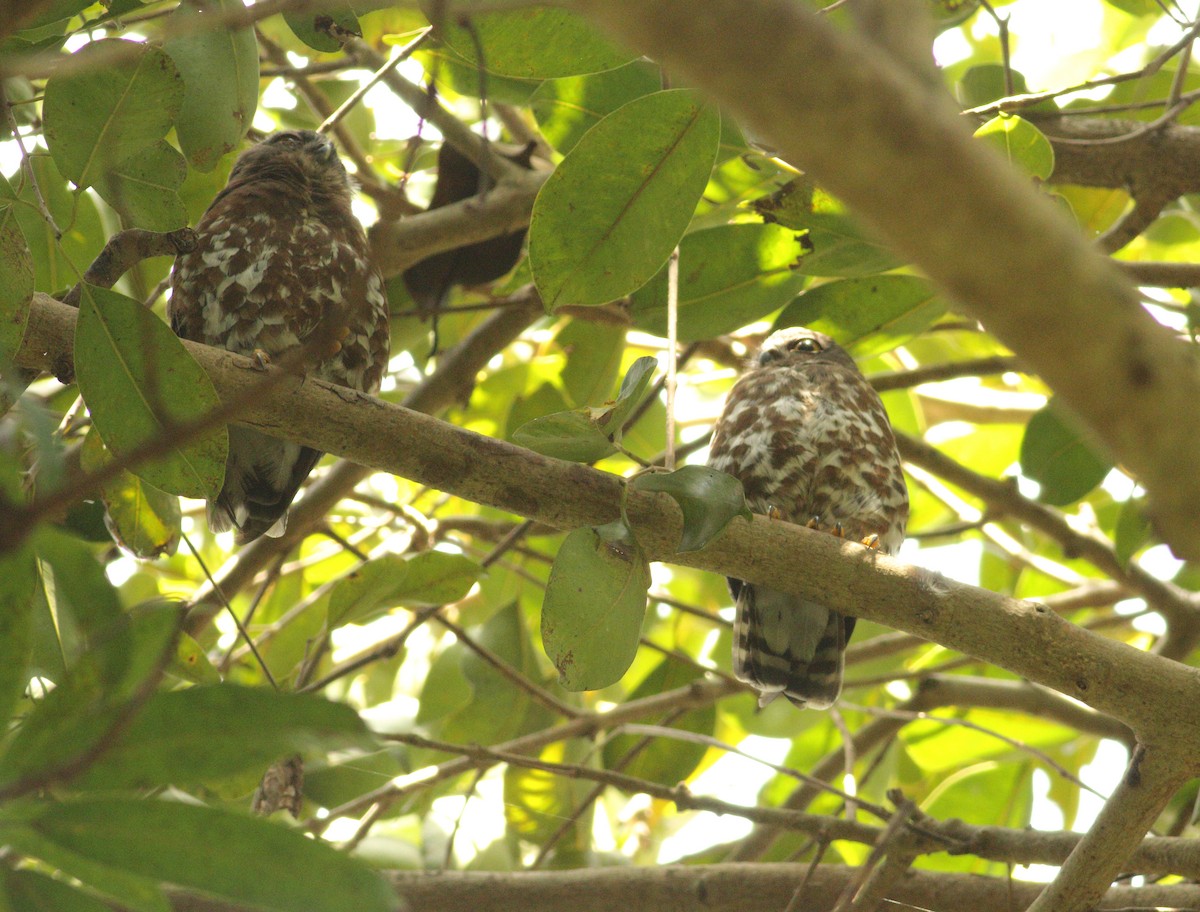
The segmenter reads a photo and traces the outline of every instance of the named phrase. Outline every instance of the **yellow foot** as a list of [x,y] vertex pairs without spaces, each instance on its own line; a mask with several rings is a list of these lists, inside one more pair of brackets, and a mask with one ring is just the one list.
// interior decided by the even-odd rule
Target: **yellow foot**
[[782,520],[782,514],[780,510],[773,505],[767,505],[766,514],[769,519],[778,520]]
[[879,550],[880,546],[880,539],[878,534],[873,533],[861,539],[861,544],[871,550]]
[[256,347],[251,356],[258,370],[265,370],[271,363],[271,356],[265,351]]

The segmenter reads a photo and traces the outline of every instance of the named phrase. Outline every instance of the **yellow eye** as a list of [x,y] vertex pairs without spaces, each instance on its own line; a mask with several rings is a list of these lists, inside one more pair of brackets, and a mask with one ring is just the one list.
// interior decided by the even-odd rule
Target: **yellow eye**
[[790,342],[787,347],[790,351],[794,351],[806,353],[816,353],[820,352],[824,349],[816,339],[809,337],[803,337]]

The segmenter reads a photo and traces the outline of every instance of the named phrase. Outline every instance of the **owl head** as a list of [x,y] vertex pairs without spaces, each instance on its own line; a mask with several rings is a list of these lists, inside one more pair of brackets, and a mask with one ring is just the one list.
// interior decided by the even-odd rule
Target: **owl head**
[[307,130],[275,132],[240,155],[230,174],[229,187],[260,180],[275,180],[301,186],[317,200],[348,200],[351,192],[350,180],[333,144],[326,136]]
[[828,335],[802,327],[790,327],[774,332],[765,340],[756,358],[756,366],[782,365],[798,367],[808,363],[836,363],[858,370],[852,358]]

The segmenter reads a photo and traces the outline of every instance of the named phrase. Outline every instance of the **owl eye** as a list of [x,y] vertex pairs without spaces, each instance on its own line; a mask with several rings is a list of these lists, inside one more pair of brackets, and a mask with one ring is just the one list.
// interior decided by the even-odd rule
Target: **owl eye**
[[793,351],[807,353],[818,353],[823,351],[823,347],[816,339],[809,337],[804,337],[788,343],[787,347],[789,351]]

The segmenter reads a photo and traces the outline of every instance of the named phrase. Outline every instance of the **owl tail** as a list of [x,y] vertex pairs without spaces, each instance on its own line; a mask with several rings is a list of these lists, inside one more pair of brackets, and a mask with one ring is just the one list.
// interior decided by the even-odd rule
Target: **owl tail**
[[817,603],[760,586],[742,584],[737,587],[736,615],[733,634],[733,672],[738,679],[760,690],[760,706],[764,706],[781,693],[800,708],[827,709],[835,703],[841,691],[845,648],[853,622]]
[[229,450],[223,487],[217,499],[208,505],[209,527],[214,533],[236,528],[235,540],[238,545],[246,544],[264,534],[278,538],[286,529],[287,511],[299,488],[322,455],[319,451],[275,438],[248,429],[231,426]]

